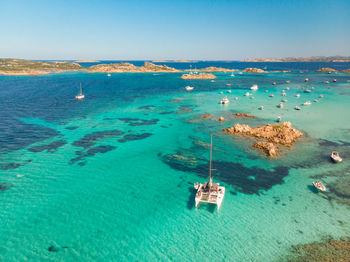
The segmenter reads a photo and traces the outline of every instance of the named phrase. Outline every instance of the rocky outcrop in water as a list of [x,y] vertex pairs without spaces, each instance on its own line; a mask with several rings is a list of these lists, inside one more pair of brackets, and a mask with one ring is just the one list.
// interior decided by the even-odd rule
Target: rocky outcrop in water
[[318,72],[336,72],[338,71],[332,68],[321,68],[316,71]]
[[235,118],[256,118],[256,116],[246,113],[235,113],[233,114],[237,117]]
[[218,78],[213,74],[209,73],[202,73],[198,74],[185,74],[180,77],[182,79],[214,79]]
[[263,70],[258,68],[247,68],[243,70],[243,72],[256,73],[265,73],[267,72]]
[[347,70],[342,70],[343,73],[350,73],[350,69],[345,69]]
[[253,128],[247,125],[236,124],[229,128],[222,130],[225,132],[232,134],[239,134],[252,137],[259,139],[257,143],[253,145],[256,148],[261,150],[271,157],[276,157],[278,150],[278,144],[289,147],[299,139],[303,134],[302,132],[292,127],[292,124],[289,122],[284,122],[281,124],[268,124],[264,126]]

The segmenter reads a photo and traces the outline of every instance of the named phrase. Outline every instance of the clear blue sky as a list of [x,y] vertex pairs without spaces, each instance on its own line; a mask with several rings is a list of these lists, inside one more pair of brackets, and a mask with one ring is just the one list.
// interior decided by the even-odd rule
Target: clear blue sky
[[132,0],[117,1],[97,0],[62,0],[58,1],[44,0],[0,0],[0,57],[12,57],[32,59],[141,59],[185,59],[230,60],[259,57],[273,57],[329,55],[350,55],[350,0],[291,0],[272,1],[254,0],[218,1],[202,0],[198,1],[172,0],[157,1],[153,0],[136,1]]

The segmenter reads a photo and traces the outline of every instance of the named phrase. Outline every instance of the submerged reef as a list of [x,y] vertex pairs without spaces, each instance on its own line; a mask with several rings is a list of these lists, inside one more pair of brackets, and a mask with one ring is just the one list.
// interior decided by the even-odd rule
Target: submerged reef
[[281,124],[268,124],[264,126],[253,128],[247,125],[236,124],[229,128],[221,130],[231,134],[239,134],[247,136],[254,137],[260,140],[252,146],[256,148],[261,150],[266,153],[270,157],[275,157],[279,151],[277,144],[289,147],[299,138],[304,135],[302,132],[292,127],[292,124],[289,122],[284,122]]
[[339,240],[329,239],[323,242],[316,242],[309,244],[305,244],[297,245],[292,247],[292,252],[296,258],[289,259],[290,262],[302,262],[306,261],[311,262],[346,262],[350,261],[350,237],[344,237]]

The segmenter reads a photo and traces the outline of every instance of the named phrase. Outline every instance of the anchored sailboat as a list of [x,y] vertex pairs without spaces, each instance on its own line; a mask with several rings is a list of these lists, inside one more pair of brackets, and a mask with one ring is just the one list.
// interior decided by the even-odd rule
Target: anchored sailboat
[[225,187],[223,186],[219,186],[219,183],[213,183],[212,170],[213,172],[212,165],[212,135],[211,138],[210,157],[209,168],[209,181],[208,181],[203,184],[199,183],[194,183],[194,187],[197,191],[195,198],[195,206],[198,207],[201,202],[216,204],[219,211],[225,194]]
[[74,97],[78,100],[81,100],[85,98],[85,96],[82,92],[81,82],[80,85],[80,93]]

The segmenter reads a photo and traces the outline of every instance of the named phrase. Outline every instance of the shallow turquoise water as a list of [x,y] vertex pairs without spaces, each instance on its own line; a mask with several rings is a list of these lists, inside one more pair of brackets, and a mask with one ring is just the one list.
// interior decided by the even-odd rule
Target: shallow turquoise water
[[[1,77],[0,90],[2,106],[0,182],[3,186],[0,192],[0,258],[5,261],[140,261],[164,260],[185,261],[272,261],[285,260],[292,245],[322,240],[326,236],[338,237],[350,235],[350,208],[327,194],[316,193],[310,186],[317,176],[327,185],[349,175],[350,109],[350,76],[343,74],[332,76],[322,73],[270,73],[265,75],[245,74],[231,78],[229,74],[217,73],[218,79],[213,82],[206,80],[189,82],[179,79],[180,74],[114,74],[108,79],[105,74],[62,74],[34,77]],[[255,126],[275,121],[279,115],[307,135],[289,151],[283,152],[280,158],[270,160],[251,147],[252,141],[224,134],[220,130],[239,122]],[[217,170],[214,179],[227,187],[225,199],[219,212],[210,205],[194,209],[193,183],[206,180],[209,152],[205,145],[210,139],[210,134],[214,134],[214,166]],[[327,157],[334,147],[342,154],[345,163],[334,166]],[[86,97],[85,101],[75,101],[74,97],[81,80]],[[318,97],[321,93],[325,97],[297,112],[295,106]],[[231,115],[235,112],[244,112],[256,115],[257,119],[236,119]],[[215,119],[223,115],[228,121],[222,122],[200,119],[204,113],[211,113]],[[282,98],[281,91],[289,86],[285,106],[282,110],[276,107]],[[303,93],[304,77],[310,77],[309,87],[316,87],[311,93]],[[243,96],[253,84],[259,84],[253,99]],[[225,94],[232,101],[227,105],[217,104]],[[188,94],[184,88],[189,83],[196,89]],[[332,80],[336,76],[338,83],[322,84],[323,80]],[[174,159],[173,154],[184,156],[185,162]],[[257,109],[262,105],[266,108],[262,111]],[[291,80],[291,84],[286,84],[284,80]]]

